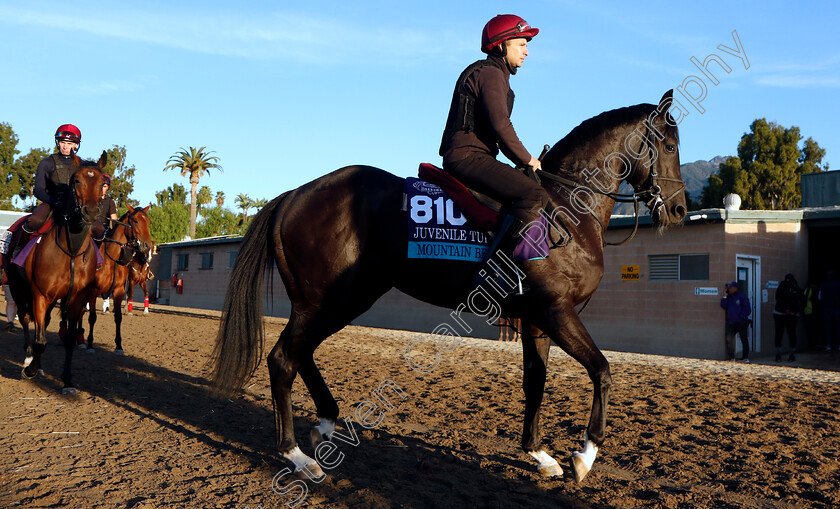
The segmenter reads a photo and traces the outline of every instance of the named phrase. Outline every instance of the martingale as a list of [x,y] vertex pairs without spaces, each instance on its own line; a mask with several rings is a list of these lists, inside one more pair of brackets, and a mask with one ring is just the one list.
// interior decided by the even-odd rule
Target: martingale
[[439,186],[411,177],[406,179],[405,189],[407,208],[407,219],[408,235],[407,258],[441,259],[480,262],[486,254],[489,242],[488,237],[482,232],[475,230],[453,202]]

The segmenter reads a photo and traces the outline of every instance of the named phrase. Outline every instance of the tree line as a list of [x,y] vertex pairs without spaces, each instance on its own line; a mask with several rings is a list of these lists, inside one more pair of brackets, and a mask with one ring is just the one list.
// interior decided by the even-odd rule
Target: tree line
[[769,122],[763,117],[751,123],[750,131],[742,136],[737,148],[737,155],[729,158],[720,164],[719,172],[711,175],[707,184],[703,189],[698,208],[722,208],[725,195],[732,193],[738,194],[742,201],[741,209],[768,210],[784,210],[801,207],[801,175],[829,170],[829,165],[821,163],[827,152],[810,136],[800,145],[802,138],[799,128],[795,126],[787,128],[775,122]]
[[[257,211],[269,202],[265,199],[253,199],[243,193],[236,196],[234,202],[240,212],[234,212],[225,206],[226,195],[222,190],[214,194],[208,186],[197,187],[200,179],[212,169],[222,169],[212,151],[190,147],[187,151],[182,149],[170,158],[163,170],[177,169],[191,181],[190,193],[181,185],[176,183],[155,193],[156,203],[151,204],[149,211],[151,233],[157,244],[182,240],[188,236],[193,239],[224,235],[243,235],[250,222],[249,211]],[[0,210],[30,211],[38,204],[34,194],[35,175],[39,162],[57,150],[46,148],[34,148],[22,156],[18,147],[19,139],[10,124],[0,121],[0,170],[5,177],[0,182]],[[134,190],[135,166],[126,164],[127,152],[125,147],[115,145],[107,150],[108,164],[102,171],[111,177],[110,196],[115,200],[120,216],[127,210],[126,205],[139,206],[139,202],[130,196]]]

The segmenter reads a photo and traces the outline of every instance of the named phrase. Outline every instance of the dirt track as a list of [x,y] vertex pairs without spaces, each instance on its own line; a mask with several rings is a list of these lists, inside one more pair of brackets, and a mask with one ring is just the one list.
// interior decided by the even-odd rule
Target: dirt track
[[[63,352],[52,326],[44,362],[45,375],[33,381],[21,381],[22,331],[0,334],[0,507],[281,507],[308,490],[299,507],[639,507],[828,507],[840,505],[840,374],[813,370],[610,353],[614,385],[608,416],[608,438],[589,477],[578,486],[566,466],[570,452],[580,448],[592,388],[581,366],[554,348],[542,417],[545,447],[564,465],[564,477],[543,480],[535,471],[534,462],[518,448],[522,423],[521,358],[518,345],[476,340],[465,341],[429,375],[412,371],[400,355],[413,334],[352,327],[329,339],[315,355],[357,437],[356,445],[337,441],[341,461],[321,483],[278,475],[286,465],[273,454],[272,408],[265,369],[261,369],[243,396],[230,400],[213,399],[205,378],[217,325],[216,318],[155,313],[127,316],[122,324],[126,357],[114,356],[112,315],[99,315],[97,353],[76,352],[73,379],[80,391],[76,398],[58,395]],[[391,396],[395,407],[372,430],[360,427],[352,414],[355,406],[375,399],[370,393],[388,379],[403,389],[406,399]],[[312,454],[307,431],[317,420],[302,383],[295,383],[296,432],[304,452]],[[284,321],[267,322],[267,337],[276,339]],[[432,359],[420,346],[415,352],[419,361]]]

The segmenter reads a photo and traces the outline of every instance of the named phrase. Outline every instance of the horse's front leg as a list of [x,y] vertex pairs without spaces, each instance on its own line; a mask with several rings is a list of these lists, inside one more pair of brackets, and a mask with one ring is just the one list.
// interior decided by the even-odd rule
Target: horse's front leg
[[24,333],[24,349],[25,357],[22,372],[22,376],[27,379],[31,379],[42,372],[40,368],[40,358],[46,347],[44,318],[44,314],[38,315],[39,308],[42,314],[46,312],[46,307],[43,303],[43,297],[35,295],[33,296],[31,311],[31,316],[34,323],[34,339],[30,334],[29,328],[30,318],[30,314],[19,315]]
[[88,304],[89,310],[89,328],[87,342],[87,353],[94,353],[93,345],[94,337],[94,327],[97,320],[97,315],[95,307],[96,303],[96,298],[95,296],[91,299],[90,299]]
[[545,318],[546,324],[545,332],[566,352],[585,368],[593,384],[593,399],[590,417],[585,436],[583,450],[572,453],[571,464],[577,482],[581,482],[591,469],[598,451],[604,441],[606,424],[606,409],[610,389],[612,384],[609,363],[595,344],[571,305],[551,308]]
[[551,339],[535,327],[523,321],[521,328],[521,338],[523,349],[523,388],[525,395],[525,409],[522,448],[539,462],[538,471],[542,474],[548,476],[562,475],[562,469],[556,460],[540,447],[540,429],[539,425],[540,409],[542,403],[547,373],[547,366]]
[[122,314],[122,303],[124,296],[118,287],[113,293],[114,304],[113,309],[115,328],[115,349],[114,353],[117,355],[124,355],[124,351],[122,346],[121,325],[123,317]]

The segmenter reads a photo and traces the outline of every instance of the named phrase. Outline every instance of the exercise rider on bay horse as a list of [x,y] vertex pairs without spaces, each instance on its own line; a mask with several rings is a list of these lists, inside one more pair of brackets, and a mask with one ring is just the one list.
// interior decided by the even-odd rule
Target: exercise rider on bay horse
[[[529,153],[517,136],[510,119],[514,101],[514,94],[509,85],[510,76],[516,74],[528,53],[527,43],[540,32],[519,16],[507,14],[494,17],[485,26],[482,32],[481,50],[489,56],[468,66],[461,74],[455,86],[449,113],[440,148],[444,170],[470,188],[487,195],[503,204],[508,213],[497,236],[496,245],[501,239],[503,251],[511,251],[512,237],[518,237],[524,225],[538,219],[539,213],[549,202],[548,196],[540,184],[520,171],[496,159],[499,150],[520,168],[541,169],[540,161]],[[515,261],[544,258],[520,257],[517,253]]]
[[[76,155],[81,141],[81,132],[74,124],[65,124],[58,127],[54,139],[57,148],[57,152],[43,159],[37,167],[34,190],[34,194],[41,202],[21,225],[21,235],[15,249],[15,254],[26,245],[30,237],[44,225],[54,210],[64,211],[68,200],[72,199],[72,191],[70,184],[72,177],[82,164],[82,160]],[[100,241],[104,238],[105,228],[101,221],[96,221],[92,227],[91,234],[96,240]]]

